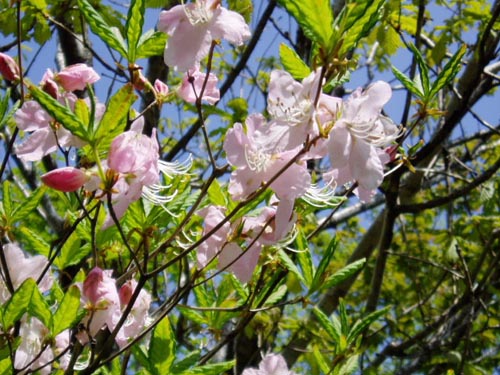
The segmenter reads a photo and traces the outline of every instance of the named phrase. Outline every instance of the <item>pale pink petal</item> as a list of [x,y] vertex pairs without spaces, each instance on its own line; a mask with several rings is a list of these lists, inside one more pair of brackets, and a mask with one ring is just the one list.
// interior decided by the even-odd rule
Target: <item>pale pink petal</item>
[[234,273],[234,274],[242,283],[246,283],[250,281],[258,262],[261,250],[261,244],[256,243],[244,252],[236,243],[229,243],[223,248],[219,257],[218,270],[226,269]]
[[369,190],[374,190],[383,182],[383,166],[378,155],[376,148],[360,140],[356,140],[353,144],[351,157],[349,163],[353,178],[355,179],[362,188]]
[[239,46],[249,39],[251,35],[250,30],[243,17],[239,13],[220,7],[214,12],[213,24],[211,26],[210,30],[214,39],[224,39],[234,45]]
[[21,144],[16,146],[15,151],[16,155],[20,158],[25,161],[37,161],[41,160],[43,156],[48,154],[57,150],[57,141],[54,134],[50,128],[42,129],[34,131],[26,140],[24,140]]

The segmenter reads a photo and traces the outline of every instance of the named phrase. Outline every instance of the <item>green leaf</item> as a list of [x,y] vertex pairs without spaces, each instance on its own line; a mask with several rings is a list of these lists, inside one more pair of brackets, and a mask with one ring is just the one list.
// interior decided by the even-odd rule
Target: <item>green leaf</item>
[[90,120],[90,113],[89,108],[86,102],[82,99],[77,99],[75,103],[74,112],[76,116],[80,119],[83,124],[89,124]]
[[464,43],[457,52],[448,62],[443,69],[439,74],[436,80],[433,84],[429,94],[429,98],[433,98],[443,87],[451,82],[459,72],[461,68],[462,59],[468,49]]
[[335,325],[318,307],[314,307],[313,312],[318,321],[321,326],[326,332],[330,337],[335,344],[338,345],[342,334],[340,325],[337,319]]
[[215,179],[211,184],[208,189],[208,197],[210,202],[214,205],[224,207],[228,207],[228,200],[226,196],[222,193],[222,189],[218,181],[218,180]]
[[141,345],[135,345],[133,346],[132,347],[132,351],[133,355],[140,366],[141,367],[147,368],[149,371],[149,362],[146,351],[145,352],[145,347]]
[[274,290],[272,294],[267,298],[264,305],[269,306],[273,305],[278,302],[281,301],[286,294],[287,293],[287,289],[286,285],[282,284]]
[[313,276],[315,272],[315,268],[313,262],[311,252],[308,246],[308,241],[303,231],[299,231],[299,232],[296,238],[296,242],[299,250],[296,255],[297,261],[302,271],[302,275],[305,281],[304,283],[309,289],[313,280]]
[[387,306],[366,316],[361,320],[356,321],[356,322],[352,327],[349,332],[347,336],[347,341],[349,345],[353,343],[362,332],[367,328],[375,321],[379,318],[385,315],[391,308],[391,306]]
[[378,21],[380,17],[382,5],[385,3],[385,0],[358,0],[356,1],[352,1],[344,7],[344,9],[338,19],[341,26],[341,32],[344,37],[343,42],[338,54],[341,58],[348,52],[355,48],[361,39],[368,35],[368,34]]
[[173,365],[171,369],[172,374],[178,374],[183,372],[194,366],[199,360],[200,358],[200,351],[198,350],[188,352],[186,356],[179,361],[174,364]]
[[136,51],[136,59],[147,58],[153,56],[162,56],[164,51],[167,40],[167,34],[162,32],[156,32],[151,29],[142,35],[137,44]]
[[34,289],[37,288],[36,282],[31,278],[27,278],[21,285],[14,293],[10,299],[7,303],[3,312],[3,330],[6,331],[12,327],[28,310],[33,292]]
[[2,185],[3,194],[3,202],[2,200],[4,213],[9,219],[12,215],[12,203],[10,187],[11,187],[11,183],[9,180],[5,180]]
[[350,357],[349,357],[346,362],[342,365],[339,371],[339,375],[351,375],[355,373],[359,368],[359,355],[354,355]]
[[323,288],[325,276],[325,273],[331,261],[337,246],[337,242],[335,237],[333,237],[321,259],[313,279],[309,293],[311,294],[320,289]]
[[281,261],[288,270],[297,276],[302,283],[306,286],[309,287],[310,284],[307,282],[302,273],[290,258],[284,251],[283,249],[279,249],[278,255]]
[[329,277],[327,279],[324,284],[324,288],[327,289],[336,286],[342,282],[358,272],[364,265],[367,259],[363,258],[361,259],[349,264]]
[[105,44],[119,52],[122,57],[128,58],[125,43],[122,36],[117,28],[111,27],[106,22],[87,0],[78,0],[78,6],[93,32],[103,40]]
[[416,46],[410,43],[409,47],[413,53],[419,67],[420,75],[420,80],[423,94],[427,99],[429,92],[430,88],[429,81],[429,72],[427,64],[424,59],[420,51],[416,47]]
[[47,328],[52,329],[52,316],[49,305],[46,302],[37,286],[32,289],[32,293],[28,309],[29,314],[39,319]]
[[67,107],[60,103],[50,95],[37,87],[33,85],[27,85],[33,97],[52,117],[66,129],[83,140],[88,141],[89,139],[86,125]]
[[127,83],[116,92],[110,100],[103,116],[95,133],[94,139],[99,148],[99,149],[107,151],[113,139],[122,132],[125,127],[128,114],[131,106],[138,97],[134,94],[134,89],[132,83]]
[[1,360],[0,363],[0,375],[8,375],[12,374],[12,363],[9,356],[7,356],[7,357]]
[[35,192],[29,197],[28,197],[24,203],[19,205],[13,210],[12,215],[12,222],[16,222],[21,220],[25,218],[30,212],[34,210],[39,206],[40,202],[43,197],[47,188],[44,184],[35,190]]
[[168,317],[165,317],[158,323],[153,332],[148,353],[148,357],[150,364],[150,369],[154,375],[160,375],[169,374],[171,366],[175,359],[175,335],[171,328]]
[[128,59],[130,63],[135,62],[136,58],[136,53],[138,42],[141,36],[144,22],[145,6],[145,0],[132,0],[129,9],[127,20],[125,27],[127,36],[128,48]]
[[89,247],[85,246],[81,246],[81,240],[76,232],[73,232],[65,242],[61,249],[60,253],[55,260],[54,263],[60,270],[62,270],[71,265],[75,265],[79,263],[89,252]]
[[424,97],[424,94],[418,86],[408,77],[401,72],[396,67],[392,66],[392,69],[393,73],[398,80],[402,83],[405,88],[409,90],[412,94],[421,99],[425,98]]
[[177,375],[218,375],[223,374],[232,369],[235,364],[235,360],[232,361],[224,362],[205,365],[196,367],[176,374]]
[[52,333],[54,337],[58,334],[66,329],[71,328],[78,319],[78,312],[80,305],[80,291],[78,287],[73,284],[67,291],[64,296],[55,313],[53,319],[53,329]]
[[250,24],[253,11],[253,4],[252,0],[227,0],[229,9],[236,12],[240,14],[244,17],[246,23]]
[[311,72],[311,70],[294,50],[287,45],[282,43],[279,50],[281,62],[286,70],[291,74],[293,78],[297,80],[301,80],[308,76]]
[[327,50],[329,49],[330,40],[333,33],[333,15],[331,5],[329,0],[279,0],[278,2],[294,17],[302,29],[305,35],[314,42],[316,42],[322,47]]

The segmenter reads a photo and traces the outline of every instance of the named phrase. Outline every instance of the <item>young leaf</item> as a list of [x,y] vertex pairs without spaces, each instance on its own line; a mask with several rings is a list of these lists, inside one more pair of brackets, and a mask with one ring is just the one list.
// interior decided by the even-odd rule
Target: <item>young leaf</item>
[[73,134],[85,141],[89,140],[87,132],[87,126],[67,107],[60,103],[50,95],[37,87],[33,85],[29,85],[28,87],[32,96],[54,119]]
[[52,329],[52,316],[49,305],[47,304],[37,286],[32,289],[32,293],[28,309],[29,314],[39,319],[47,328]]
[[350,357],[349,357],[346,362],[342,365],[339,371],[339,375],[351,375],[355,373],[359,368],[359,355],[354,355]]
[[223,207],[227,207],[228,205],[228,201],[227,197],[223,194],[221,187],[218,181],[219,180],[213,180],[212,184],[209,186],[208,191],[208,197],[210,202],[214,205]]
[[180,373],[176,373],[175,375],[218,375],[226,373],[234,367],[235,361],[217,363],[205,365],[189,369]]
[[297,261],[302,271],[302,275],[305,280],[304,284],[309,288],[310,288],[312,282],[315,269],[312,258],[309,248],[307,239],[302,231],[299,232],[296,238],[296,242],[299,250],[296,255]]
[[125,43],[122,36],[119,31],[119,30],[114,27],[110,27],[97,11],[92,6],[87,0],[78,0],[78,7],[83,14],[93,32],[98,36],[110,47],[116,50],[123,58],[128,58]]
[[324,284],[324,288],[327,289],[336,286],[356,273],[364,266],[367,259],[363,258],[356,261],[346,266],[340,270],[336,272],[327,279]]
[[430,90],[429,79],[429,72],[427,64],[424,59],[420,51],[411,43],[409,46],[416,60],[419,67],[420,75],[420,79],[423,95],[427,98]]
[[330,40],[333,33],[333,14],[330,2],[329,0],[279,0],[278,2],[294,17],[302,29],[305,35],[314,42],[316,42],[322,47],[327,50],[329,49]]
[[288,270],[297,276],[300,281],[306,286],[309,287],[309,284],[304,277],[301,272],[290,258],[281,248],[278,253],[279,256],[281,261]]
[[382,5],[385,3],[385,0],[360,0],[350,2],[344,9],[346,10],[341,14],[339,23],[342,27],[341,32],[344,36],[344,40],[339,52],[339,56],[343,56],[348,52],[356,47],[359,41],[367,35],[375,25],[379,19],[381,12]]
[[335,344],[338,345],[342,334],[340,325],[338,323],[338,318],[335,324],[318,308],[314,306],[313,312],[321,326],[326,332],[330,337]]
[[463,56],[465,55],[467,49],[466,45],[462,45],[460,49],[457,52],[448,62],[438,76],[436,80],[433,84],[429,94],[429,98],[434,97],[443,87],[451,82],[460,70]]
[[61,270],[62,270],[71,265],[77,264],[87,255],[89,251],[89,247],[81,246],[81,240],[77,233],[73,232],[65,242],[61,249],[60,253],[56,259],[55,258],[54,264]]
[[351,328],[347,336],[347,341],[350,346],[364,330],[376,320],[380,317],[385,315],[391,308],[391,306],[387,306],[382,309],[369,314],[362,319],[357,321]]
[[94,139],[99,148],[107,151],[112,141],[125,127],[128,114],[131,106],[138,97],[134,94],[134,89],[132,84],[128,83],[114,94],[110,101],[95,133]]
[[21,285],[14,293],[13,295],[7,303],[3,312],[3,330],[6,331],[11,328],[14,324],[16,322],[26,313],[29,307],[34,288],[37,288],[36,282],[31,278],[27,278]]
[[169,374],[171,366],[175,359],[175,335],[171,328],[170,323],[167,317],[164,317],[155,328],[150,342],[150,346],[148,352],[148,357],[151,371],[155,375]]
[[137,44],[136,51],[136,59],[147,58],[153,56],[162,56],[166,44],[167,38],[167,34],[162,32],[155,32],[154,30],[150,30],[143,35],[142,35]]
[[28,197],[24,203],[19,205],[13,210],[12,215],[12,222],[16,222],[21,220],[25,218],[30,212],[37,208],[47,188],[44,184],[35,190],[35,192],[29,197]]
[[285,70],[291,74],[293,78],[297,80],[301,80],[308,76],[311,72],[311,70],[299,56],[296,52],[287,45],[283,43],[279,47],[280,58]]
[[138,42],[141,36],[144,22],[145,6],[145,0],[132,0],[130,5],[126,24],[125,28],[126,30],[128,46],[128,59],[130,63],[135,62],[136,58],[136,53]]
[[402,83],[405,88],[409,90],[412,94],[421,99],[425,98],[424,97],[424,94],[410,78],[405,75],[395,67],[393,65],[392,68],[393,73],[398,80]]
[[68,328],[72,327],[76,321],[78,317],[78,312],[80,305],[80,291],[78,287],[73,284],[67,291],[64,296],[55,313],[53,319],[53,329],[52,333],[54,337],[61,332]]
[[327,268],[330,263],[335,251],[337,246],[337,242],[335,236],[331,241],[322,257],[322,258],[314,276],[309,293],[313,293],[323,287],[325,277],[325,273]]

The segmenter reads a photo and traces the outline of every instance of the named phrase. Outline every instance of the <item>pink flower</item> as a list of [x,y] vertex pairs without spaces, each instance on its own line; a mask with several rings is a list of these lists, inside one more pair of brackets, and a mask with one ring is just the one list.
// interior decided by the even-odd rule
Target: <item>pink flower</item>
[[[17,349],[15,354],[14,367],[17,369],[23,369],[27,366],[27,369],[35,369],[44,366],[40,371],[40,374],[47,375],[51,373],[51,365],[49,364],[54,358],[53,352],[49,346],[44,348],[45,344],[50,332],[48,328],[44,326],[42,322],[36,318],[32,317],[27,319],[22,319],[19,335],[22,339],[20,345]],[[27,372],[25,371],[21,371],[21,375]]]
[[281,355],[273,354],[267,354],[262,360],[259,365],[259,369],[245,369],[241,375],[297,375],[293,372],[289,371],[285,360]]
[[115,281],[111,276],[113,270],[103,270],[98,267],[94,267],[89,273],[83,284],[82,291],[82,301],[88,313],[83,322],[88,331],[81,332],[77,335],[80,342],[84,344],[89,341],[89,336],[94,337],[106,326],[111,332],[115,328],[121,316],[120,304],[120,300]]
[[84,90],[88,84],[92,84],[99,80],[101,77],[97,74],[93,68],[88,66],[85,64],[75,64],[66,67],[60,72],[55,76],[55,80],[67,91]]
[[18,65],[13,58],[6,54],[0,52],[0,72],[6,81],[16,81],[20,79],[20,70]]
[[[151,295],[143,288],[142,288],[124,324],[121,328],[116,337],[116,341],[120,347],[124,347],[130,340],[135,338],[149,323],[149,314],[148,314],[151,302]],[[137,286],[137,282],[134,280],[129,280],[120,288],[119,293],[120,300],[122,311],[126,308]]]
[[333,179],[339,184],[343,184],[356,180],[358,184],[357,193],[362,201],[370,201],[377,187],[382,183],[384,176],[384,165],[391,159],[382,149],[396,139],[399,133],[397,126],[389,119],[381,115],[382,106],[391,98],[391,88],[386,82],[378,81],[371,85],[363,92],[358,88],[344,104],[341,117],[335,124],[330,134],[327,145],[332,169],[324,175],[327,180]]
[[157,96],[163,101],[165,101],[168,95],[169,91],[169,89],[167,85],[162,81],[158,79],[156,79],[154,83],[154,88]]
[[156,137],[156,133],[154,129],[151,137],[141,133],[143,124],[136,121],[129,131],[123,133],[116,137],[112,142],[108,156],[108,166],[115,171],[127,175],[128,179],[133,179],[134,183],[145,185],[151,185],[159,182],[159,171],[158,167],[159,153],[159,146]]
[[63,167],[51,171],[41,176],[42,182],[46,185],[54,189],[64,192],[72,192],[77,190],[80,188],[88,181],[89,177],[82,169],[78,169],[73,167]]
[[[41,160],[43,156],[56,151],[60,148],[79,147],[84,146],[84,142],[77,137],[73,135],[60,124],[56,123],[44,109],[36,101],[27,101],[16,112],[14,116],[17,126],[22,130],[26,132],[32,132],[29,137],[20,144],[16,146],[15,151],[19,158],[25,161],[36,161]],[[69,92],[59,96],[58,100],[65,105],[68,104],[72,110],[77,99],[74,94]],[[100,118],[104,112],[104,105],[97,103],[96,110],[96,121]]]
[[[178,93],[181,98],[190,103],[195,103],[201,92],[206,78],[206,74],[200,72],[197,66],[196,68],[190,69],[183,79],[181,86],[178,90]],[[210,73],[205,87],[203,93],[202,100],[204,100],[211,104],[215,104],[220,98],[220,93],[217,87],[218,80],[215,74]]]
[[[246,134],[241,124],[237,123],[227,132],[224,144],[224,148],[229,162],[236,170],[232,172],[229,187],[229,191],[235,200],[243,199],[255,191],[264,183],[269,180],[288,163],[291,159],[297,155],[299,148],[281,152],[274,150],[282,132],[274,132],[275,128],[271,124],[266,126],[264,119],[261,115],[254,115],[247,118],[246,123]],[[270,187],[280,199],[295,199],[303,195],[310,186],[311,179],[304,161],[293,162],[275,181],[271,183]]]
[[178,5],[167,11],[161,11],[158,25],[158,29],[170,35],[165,50],[164,57],[166,65],[174,69],[185,71],[195,66],[208,54],[213,40],[225,39],[232,44],[239,46],[250,37],[250,31],[241,15],[220,6],[220,0],[196,0],[196,2],[184,5]]
[[[31,278],[37,281],[47,266],[48,262],[47,258],[41,255],[27,256],[25,254],[17,244],[13,243],[4,244],[3,246],[4,255],[6,260],[8,272],[14,289],[17,289],[26,279]],[[39,288],[42,293],[48,291],[52,286],[53,279],[49,273],[46,273],[38,285]],[[2,279],[0,282],[0,303],[3,303],[9,299],[10,295]],[[6,271],[2,269],[2,274]]]
[[[214,258],[223,246],[227,243],[229,234],[231,229],[230,223],[226,222],[214,233],[199,245],[197,252],[197,259],[198,267],[201,268],[206,267],[210,261]],[[214,206],[208,206],[199,211],[198,215],[204,219],[204,227],[202,236],[212,231],[224,218],[224,210],[222,207]]]

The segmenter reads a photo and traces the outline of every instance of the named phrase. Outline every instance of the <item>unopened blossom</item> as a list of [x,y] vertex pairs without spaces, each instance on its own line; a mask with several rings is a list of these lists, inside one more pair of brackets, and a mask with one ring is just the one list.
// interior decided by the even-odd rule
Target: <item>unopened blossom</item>
[[113,331],[117,324],[121,316],[120,300],[116,285],[116,281],[111,276],[113,270],[103,270],[98,267],[94,267],[89,273],[82,286],[82,302],[84,307],[87,311],[87,314],[83,321],[85,327],[84,331],[80,332],[77,336],[81,343],[84,344],[89,341],[89,338],[95,337],[101,329],[107,327],[109,331]]
[[165,102],[168,96],[169,90],[168,86],[162,81],[158,79],[156,79],[154,83],[154,88],[157,99],[161,101],[162,103]]
[[6,81],[16,81],[20,79],[20,70],[18,65],[13,58],[6,54],[0,52],[0,73]]
[[325,179],[334,179],[339,185],[354,181],[359,184],[356,191],[362,201],[370,201],[377,187],[382,183],[384,176],[384,164],[390,160],[389,155],[382,150],[396,139],[399,133],[398,127],[388,118],[381,114],[382,107],[387,103],[391,96],[391,87],[386,83],[378,80],[364,91],[357,89],[344,104],[341,117],[335,124],[329,136],[327,145],[331,166],[331,170],[325,174]]
[[[151,295],[142,287],[125,322],[119,331],[116,337],[116,341],[120,347],[125,346],[129,341],[133,339],[149,325],[149,310],[151,303]],[[120,300],[122,312],[124,311],[129,303],[134,292],[137,287],[137,282],[134,280],[130,280],[124,283],[119,291]]]
[[65,68],[60,72],[55,75],[55,80],[67,91],[84,90],[88,84],[93,84],[101,78],[92,67],[80,63],[78,64],[70,65]]
[[[48,259],[41,255],[35,255],[33,256],[25,254],[16,243],[9,243],[3,245],[4,258],[6,259],[7,271],[0,267],[3,275],[8,274],[13,287],[17,289],[26,279],[31,278],[34,280],[38,280],[47,267],[48,263]],[[51,275],[47,271],[44,275],[38,285],[39,289],[42,293],[47,291],[51,288],[53,280]],[[2,278],[0,281],[0,303],[3,303],[10,298],[10,294]]]
[[195,103],[197,99],[204,90],[201,99],[211,104],[215,104],[220,98],[220,93],[217,87],[218,80],[216,75],[210,72],[207,79],[205,73],[200,72],[198,67],[191,69],[185,74],[180,87],[177,92],[181,98],[190,103]]
[[84,170],[72,167],[63,167],[51,171],[41,176],[41,179],[44,184],[54,189],[64,192],[71,192],[75,191],[79,189],[88,181],[90,177]]
[[243,371],[242,375],[297,375],[288,369],[285,359],[281,355],[273,354],[267,354],[262,360],[259,364],[259,369],[250,368]]
[[241,45],[250,38],[250,31],[242,16],[236,12],[228,10],[220,5],[220,0],[197,0],[192,3],[175,6],[169,10],[160,12],[158,30],[170,34],[165,48],[164,59],[167,66],[184,72],[193,67],[208,55],[212,41],[223,39],[237,46]]
[[57,83],[54,79],[54,74],[51,69],[47,69],[42,78],[40,85],[41,86],[43,91],[44,91],[53,97],[53,98],[58,99],[60,94],[60,92],[59,87]]

